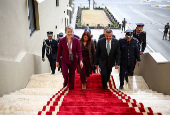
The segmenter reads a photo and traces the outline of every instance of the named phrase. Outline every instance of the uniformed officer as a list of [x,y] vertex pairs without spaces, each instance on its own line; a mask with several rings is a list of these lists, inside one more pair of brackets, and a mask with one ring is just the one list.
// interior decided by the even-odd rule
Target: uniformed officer
[[52,74],[55,74],[56,64],[56,60],[57,54],[58,44],[56,40],[52,38],[53,36],[53,32],[49,31],[48,30],[47,35],[48,39],[46,39],[43,41],[42,52],[42,60],[44,63],[45,59],[44,57],[45,53],[45,49],[46,51],[46,55],[50,63],[51,71],[52,69]]
[[137,23],[137,26],[135,30],[133,30],[133,37],[137,39],[137,42],[139,46],[140,54],[141,55],[142,55],[146,47],[146,33],[147,32],[143,31],[144,24],[142,23]]
[[[62,56],[61,54],[59,64],[58,71],[60,71],[60,68],[62,73],[62,66],[61,59],[62,61]],[[59,39],[58,37],[57,43],[59,44],[60,39],[64,37],[64,35],[61,31],[59,34]]]
[[64,37],[64,35],[61,31],[58,36],[57,42],[58,42],[59,45],[59,40]]
[[119,73],[120,79],[120,85],[119,89],[123,89],[124,81],[124,77],[126,81],[127,83],[128,81],[128,75],[131,75],[133,72],[134,67],[135,63],[135,59],[137,58],[137,63],[139,67],[140,63],[140,54],[138,46],[137,41],[136,39],[133,39],[133,31],[128,29],[124,32],[126,33],[124,38],[119,40],[121,54],[120,63],[120,75]]

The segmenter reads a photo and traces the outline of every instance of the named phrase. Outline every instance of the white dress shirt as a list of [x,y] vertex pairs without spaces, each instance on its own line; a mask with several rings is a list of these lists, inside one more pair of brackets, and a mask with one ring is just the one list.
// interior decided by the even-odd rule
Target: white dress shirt
[[[108,41],[106,39],[106,50],[107,48]],[[110,43],[109,42],[110,47],[110,51],[111,49],[111,40],[109,41]]]

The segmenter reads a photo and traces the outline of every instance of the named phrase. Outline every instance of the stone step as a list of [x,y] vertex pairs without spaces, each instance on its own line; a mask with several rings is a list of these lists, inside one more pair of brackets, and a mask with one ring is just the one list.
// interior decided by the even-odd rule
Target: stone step
[[133,99],[137,99],[148,100],[148,99],[153,100],[170,100],[170,98],[166,97],[162,97],[154,96],[148,96],[136,95],[138,96],[134,95],[136,96],[133,95],[129,96]]
[[132,91],[128,90],[130,91],[126,90],[120,90],[124,93],[158,93],[155,91],[146,90],[140,91],[136,90]]
[[63,83],[64,81],[63,77],[61,73],[59,73],[54,75],[50,74],[45,74],[35,75],[31,76],[30,80],[27,86],[25,87],[28,88],[59,88],[59,89],[63,87]]
[[6,101],[6,100],[9,101],[16,101],[14,102],[21,101],[29,101],[32,102],[30,101],[37,102],[41,102],[43,100],[48,100],[52,97],[51,96],[43,95],[4,95],[2,99],[1,98],[1,102]]
[[145,95],[147,94],[143,95],[136,95],[130,94],[132,95],[127,95],[130,96],[132,98],[138,97],[142,98],[142,97],[146,98],[157,97],[157,98],[170,100],[170,96],[168,95]]
[[[135,100],[139,103],[144,103],[142,104],[146,107],[150,107],[154,109],[153,110],[154,112],[169,113],[169,112],[167,112],[168,109],[170,111],[170,100],[149,100],[151,99],[145,100],[137,99]],[[166,110],[165,112],[164,109]],[[169,115],[170,115],[170,114],[167,114]]]
[[[154,112],[167,113],[165,114],[170,115],[170,111],[170,107],[166,107],[166,108],[161,107],[157,106],[159,107],[151,107]],[[168,112],[169,114],[167,114]],[[163,113],[163,115],[164,115],[164,114]]]
[[126,93],[124,94],[131,95],[164,95],[161,93]]
[[125,93],[123,94],[132,95],[162,95],[163,97],[163,94],[161,93],[134,93],[130,92],[132,93]]
[[37,112],[32,112],[18,111],[0,111],[0,115],[37,115],[39,113]]
[[36,112],[43,109],[42,108],[45,104],[46,106],[47,100],[44,101],[39,102],[35,101],[37,102],[33,102],[27,101],[28,102],[24,101],[15,101],[17,102],[11,101],[13,102],[9,101],[5,103],[1,103],[0,106],[0,111],[23,111]]
[[61,90],[59,89],[55,88],[57,89],[43,88],[26,88],[24,89],[23,89],[19,91],[17,91],[13,93],[10,94],[13,95],[23,95],[21,94],[30,95],[51,95],[51,96],[57,93],[59,93],[57,92]]
[[166,98],[170,97],[169,95],[167,96],[162,94],[158,94],[154,93],[155,94],[151,93],[146,94],[148,93],[144,94],[132,93],[128,93],[125,95],[132,96],[130,95],[137,96],[141,96],[139,95],[144,96],[152,97],[151,96],[164,97],[168,97]]
[[165,113],[167,112],[162,112],[161,111],[162,115],[170,115],[170,112],[168,113],[169,112]]

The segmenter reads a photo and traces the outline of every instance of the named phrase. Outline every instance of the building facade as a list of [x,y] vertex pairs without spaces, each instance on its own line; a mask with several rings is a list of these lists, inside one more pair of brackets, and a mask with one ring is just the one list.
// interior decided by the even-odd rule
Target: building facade
[[47,38],[47,31],[53,31],[53,35],[54,39],[57,39],[57,34],[64,31],[65,27],[71,23],[71,18],[73,14],[74,10],[74,0],[20,0],[16,1],[12,0],[1,0],[0,3],[0,61],[0,96],[24,88],[27,84],[31,75],[35,74],[48,73],[50,72],[50,68],[47,58],[45,62],[42,62],[41,59],[42,46],[43,40]]

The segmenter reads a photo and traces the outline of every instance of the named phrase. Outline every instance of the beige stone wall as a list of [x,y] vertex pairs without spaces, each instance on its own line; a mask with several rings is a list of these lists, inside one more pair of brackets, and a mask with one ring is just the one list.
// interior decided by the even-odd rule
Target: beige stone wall
[[[25,87],[28,81],[32,74],[42,73],[46,72],[50,72],[49,66],[47,57],[45,63],[42,63],[41,59],[42,47],[43,40],[47,38],[46,31],[53,31],[56,39],[59,32],[65,28],[65,15],[67,15],[67,8],[69,5],[69,0],[59,0],[59,6],[56,6],[56,0],[45,0],[40,3],[34,0],[36,9],[36,15],[37,29],[30,38],[29,27],[28,17],[27,4],[27,0],[0,0],[0,56],[0,88],[1,86],[0,93],[1,97],[4,93],[8,93],[17,89]],[[20,54],[22,52],[26,52],[26,55],[22,57]],[[18,62],[14,61],[19,58]],[[11,78],[16,80],[12,81],[11,82]],[[27,61],[23,61],[26,57]],[[19,68],[25,68],[24,70]],[[29,65],[26,69],[25,67]],[[30,57],[33,56],[34,58]],[[57,25],[57,30],[56,28]]]
[[[160,93],[162,93],[166,95],[170,95],[170,88],[169,90],[170,84],[170,62],[166,61],[165,60],[163,57],[160,57],[161,54],[157,53],[147,53],[141,56],[141,63],[139,67],[136,66],[135,69],[135,75],[139,75],[144,77],[144,79],[146,82],[149,88]],[[163,58],[163,62],[162,60]]]
[[[1,23],[0,30],[0,37],[1,35],[0,44],[0,59],[3,60],[14,60],[21,51],[25,51],[31,53],[41,56],[41,50],[43,39],[47,39],[46,32],[50,30],[54,32],[55,38],[60,31],[60,28],[64,30],[65,26],[65,15],[67,15],[67,4],[69,7],[69,0],[59,0],[59,6],[56,6],[56,0],[45,0],[41,3],[37,3],[38,5],[39,23],[40,29],[33,33],[33,34],[30,38],[29,30],[29,26],[27,10],[27,1],[25,0],[19,0],[15,1],[11,0],[1,0],[0,3],[0,25]],[[57,24],[57,30],[55,27]]]

